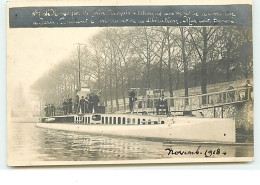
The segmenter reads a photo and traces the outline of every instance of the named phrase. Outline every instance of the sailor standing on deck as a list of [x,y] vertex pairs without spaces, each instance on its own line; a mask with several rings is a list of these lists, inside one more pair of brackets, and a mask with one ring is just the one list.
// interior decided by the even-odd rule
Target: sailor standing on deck
[[83,95],[81,99],[80,98],[80,103],[81,113],[84,114],[85,114],[85,100]]
[[85,98],[85,113],[89,113],[89,112],[88,108],[89,104],[87,96]]
[[72,114],[72,107],[73,101],[72,103],[72,98],[70,98],[68,102],[68,114]]
[[51,116],[51,106],[52,105],[48,104],[47,113],[48,111],[48,116]]
[[250,80],[247,80],[245,87],[248,88],[245,92],[245,100],[252,100],[252,98],[251,94],[253,90],[253,86],[250,82]]
[[53,108],[51,104],[50,103],[49,110],[49,116],[52,116],[53,111],[52,107]]
[[99,96],[97,94],[93,94],[92,98],[93,100],[92,99],[93,103],[94,113],[97,113],[98,111],[98,104],[100,100],[99,101]]
[[167,99],[164,98],[164,94],[162,94],[158,101],[158,104],[156,108],[157,115],[159,115],[159,109],[165,109],[166,111],[166,115],[168,115],[168,110]]
[[92,113],[93,111],[93,97],[94,93],[90,93],[89,98],[88,105],[89,103],[88,107],[89,105],[89,112]]
[[74,107],[74,112],[76,115],[79,111],[79,97],[77,94],[76,97]]
[[56,110],[54,104],[51,105],[52,111],[52,116],[55,116],[55,112]]
[[48,116],[48,107],[46,103],[44,107],[45,115],[47,118]]
[[135,99],[135,92],[132,90],[130,90],[129,95],[129,108],[131,113],[133,110],[134,103]]
[[67,115],[68,109],[68,102],[65,100],[64,99],[63,106],[64,114]]

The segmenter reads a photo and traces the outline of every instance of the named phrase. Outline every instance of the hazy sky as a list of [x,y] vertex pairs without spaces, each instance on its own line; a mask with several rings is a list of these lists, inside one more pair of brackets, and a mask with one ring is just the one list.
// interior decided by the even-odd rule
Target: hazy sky
[[87,43],[88,40],[102,28],[24,28],[17,28],[13,29],[9,29],[7,39],[7,67],[8,73],[7,77],[9,82],[11,82],[7,84],[15,87],[20,83],[26,90],[41,76],[54,66],[54,65],[70,56],[73,51],[76,51],[76,47],[75,43]]

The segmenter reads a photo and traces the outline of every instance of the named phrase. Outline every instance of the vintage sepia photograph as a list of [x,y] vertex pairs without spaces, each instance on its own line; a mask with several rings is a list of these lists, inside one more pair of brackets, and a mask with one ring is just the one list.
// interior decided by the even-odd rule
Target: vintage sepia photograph
[[189,4],[135,5],[79,3],[79,4],[51,2],[8,2],[7,18],[7,165],[12,166],[102,164],[186,163],[203,162],[248,162],[254,160],[254,89],[253,68],[252,1],[237,2],[232,4]]

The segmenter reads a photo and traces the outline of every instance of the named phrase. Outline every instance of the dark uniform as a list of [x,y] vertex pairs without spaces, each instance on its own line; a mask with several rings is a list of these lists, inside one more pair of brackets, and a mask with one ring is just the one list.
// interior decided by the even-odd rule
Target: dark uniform
[[250,82],[250,80],[247,80],[247,82],[245,86],[247,88],[248,88],[245,92],[245,100],[252,100],[251,94],[253,90],[253,86]]
[[89,96],[89,100],[88,105],[89,103],[88,107],[89,105],[89,112],[92,113],[93,111],[93,95],[95,94],[91,93]]
[[63,106],[64,114],[67,115],[68,111],[68,102],[66,100],[63,102]]
[[52,105],[48,104],[47,113],[48,111],[48,116],[51,116],[51,106]]
[[54,116],[55,116],[55,112],[56,110],[54,104],[52,104],[51,107],[51,115]]
[[152,101],[150,96],[148,94],[147,99],[147,108],[152,108],[153,106],[153,101]]
[[133,111],[133,107],[135,99],[135,92],[134,91],[130,91],[129,96],[129,108],[131,112]]
[[72,103],[72,98],[70,98],[68,102],[68,114],[72,114],[72,107],[73,101]]
[[76,97],[74,107],[74,111],[76,115],[79,111],[79,97],[77,94]]
[[167,101],[164,97],[164,95],[163,95],[159,98],[158,103],[156,107],[156,111],[158,116],[159,114],[159,109],[165,109],[166,110],[166,114],[168,114],[168,108]]
[[87,97],[85,97],[85,113],[89,113],[89,106],[88,108],[89,104]]
[[98,111],[98,104],[100,100],[99,99],[98,95],[94,94],[93,93],[92,97],[94,112],[95,113],[99,112]]
[[81,113],[85,114],[85,100],[83,95],[81,99],[80,98],[80,103]]
[[44,107],[45,115],[47,118],[48,116],[48,108],[47,103]]

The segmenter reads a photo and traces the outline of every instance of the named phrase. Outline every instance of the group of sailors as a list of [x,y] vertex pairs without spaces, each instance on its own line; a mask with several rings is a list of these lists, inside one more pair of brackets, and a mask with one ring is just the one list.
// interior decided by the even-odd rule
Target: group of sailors
[[70,98],[66,99],[64,102],[63,100],[62,106],[63,104],[62,108],[63,106],[63,111],[65,115],[70,114],[74,113],[73,112],[73,103],[72,98]]
[[74,110],[73,107],[73,103],[72,98],[68,99],[67,100],[63,102],[63,110],[65,115],[74,113],[76,114],[83,113],[81,114],[90,113],[94,113],[98,111],[99,96],[96,94],[92,93],[85,97],[83,96],[80,98],[77,94],[76,96],[74,104]]
[[62,105],[58,105],[56,108],[54,104],[48,104],[46,103],[44,107],[45,115],[46,117],[55,116],[57,111],[59,112],[56,114],[60,115],[62,111],[64,115],[75,114],[95,113],[98,112],[98,104],[100,100],[98,95],[93,93],[92,93],[85,97],[83,95],[80,99],[78,95],[76,95],[74,105],[73,107],[73,102],[72,98],[65,99],[62,103]]
[[[166,115],[168,114],[168,103],[166,97],[165,99],[163,92],[160,97],[157,101],[156,110],[157,115],[159,115],[159,111],[162,110],[164,110]],[[134,91],[132,90],[130,90],[129,95],[129,108],[131,113],[133,113],[134,104],[137,100],[137,98]],[[150,102],[148,101],[147,107],[150,107],[151,106],[153,102]],[[149,101],[149,98],[148,99]],[[138,106],[139,108],[139,105]]]
[[46,103],[44,107],[45,115],[47,117],[51,116],[55,116],[56,106],[55,108],[54,104],[48,104]]

